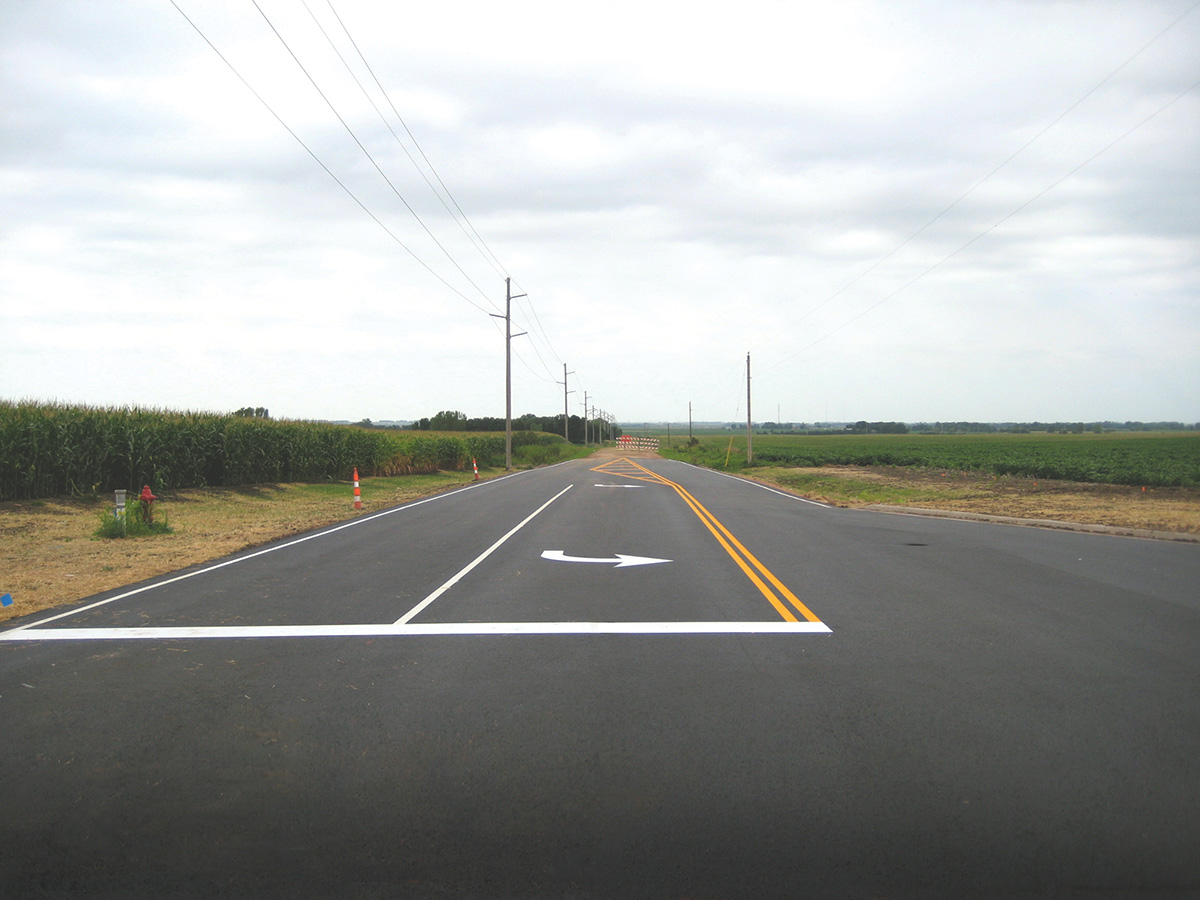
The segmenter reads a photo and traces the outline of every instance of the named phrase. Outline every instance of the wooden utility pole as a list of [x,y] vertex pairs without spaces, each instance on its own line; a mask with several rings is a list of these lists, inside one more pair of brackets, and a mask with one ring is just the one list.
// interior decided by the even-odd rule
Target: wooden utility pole
[[747,465],[751,464],[753,459],[752,442],[751,388],[751,358],[748,351],[746,364],[747,400]]
[[568,394],[575,392],[567,390],[567,385],[568,375],[574,373],[568,373],[566,363],[563,364],[564,372],[564,379],[562,383],[564,387],[564,438],[569,444],[569,417]]
[[585,390],[584,405],[584,419],[583,423],[584,427],[585,447],[589,447],[588,432],[588,392]]
[[527,294],[511,295],[511,278],[506,277],[506,300],[505,315],[489,314],[493,317],[505,319],[506,363],[506,470],[512,470],[512,423],[511,344],[511,338],[526,335],[525,331],[514,336],[511,331],[511,301],[516,298],[527,296]]

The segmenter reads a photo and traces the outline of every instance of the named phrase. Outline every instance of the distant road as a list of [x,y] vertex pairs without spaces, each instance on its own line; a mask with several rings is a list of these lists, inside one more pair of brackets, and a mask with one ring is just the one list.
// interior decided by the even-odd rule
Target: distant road
[[4,896],[729,897],[1200,896],[1200,546],[822,507],[748,482],[666,460],[581,460],[472,486],[14,622],[0,634],[0,877]]

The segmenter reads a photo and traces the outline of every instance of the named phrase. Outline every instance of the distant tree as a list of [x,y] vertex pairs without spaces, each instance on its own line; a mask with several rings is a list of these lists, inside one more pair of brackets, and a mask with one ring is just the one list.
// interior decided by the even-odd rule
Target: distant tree
[[244,407],[233,412],[232,415],[238,417],[270,419],[268,408],[258,407],[252,408],[250,407]]
[[430,419],[430,430],[443,431],[464,431],[467,421],[467,417],[463,412],[442,410]]

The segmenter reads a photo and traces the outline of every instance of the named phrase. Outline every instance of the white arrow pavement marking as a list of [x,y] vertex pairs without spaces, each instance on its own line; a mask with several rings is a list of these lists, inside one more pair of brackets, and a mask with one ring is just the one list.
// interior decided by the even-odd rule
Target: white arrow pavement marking
[[562,550],[546,550],[542,552],[541,557],[548,560],[564,562],[604,564],[616,564],[613,568],[627,567],[672,562],[672,560],[652,558],[621,554],[616,554],[615,558],[587,558],[567,556]]

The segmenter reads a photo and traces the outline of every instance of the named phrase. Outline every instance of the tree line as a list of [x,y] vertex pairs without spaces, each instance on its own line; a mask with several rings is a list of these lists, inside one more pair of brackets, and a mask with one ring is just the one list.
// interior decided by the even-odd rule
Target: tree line
[[[502,417],[484,417],[470,418],[460,411],[443,410],[431,417],[426,417],[415,421],[409,426],[410,430],[464,432],[496,432],[505,430],[506,420]],[[512,426],[515,431],[538,431],[560,435],[564,435],[564,418],[562,414],[551,416],[539,416],[532,413],[513,418]],[[620,427],[600,419],[591,418],[586,421],[587,439],[591,441],[612,440],[623,434]],[[573,443],[585,443],[585,420],[582,416],[571,415],[567,421],[567,439]]]

